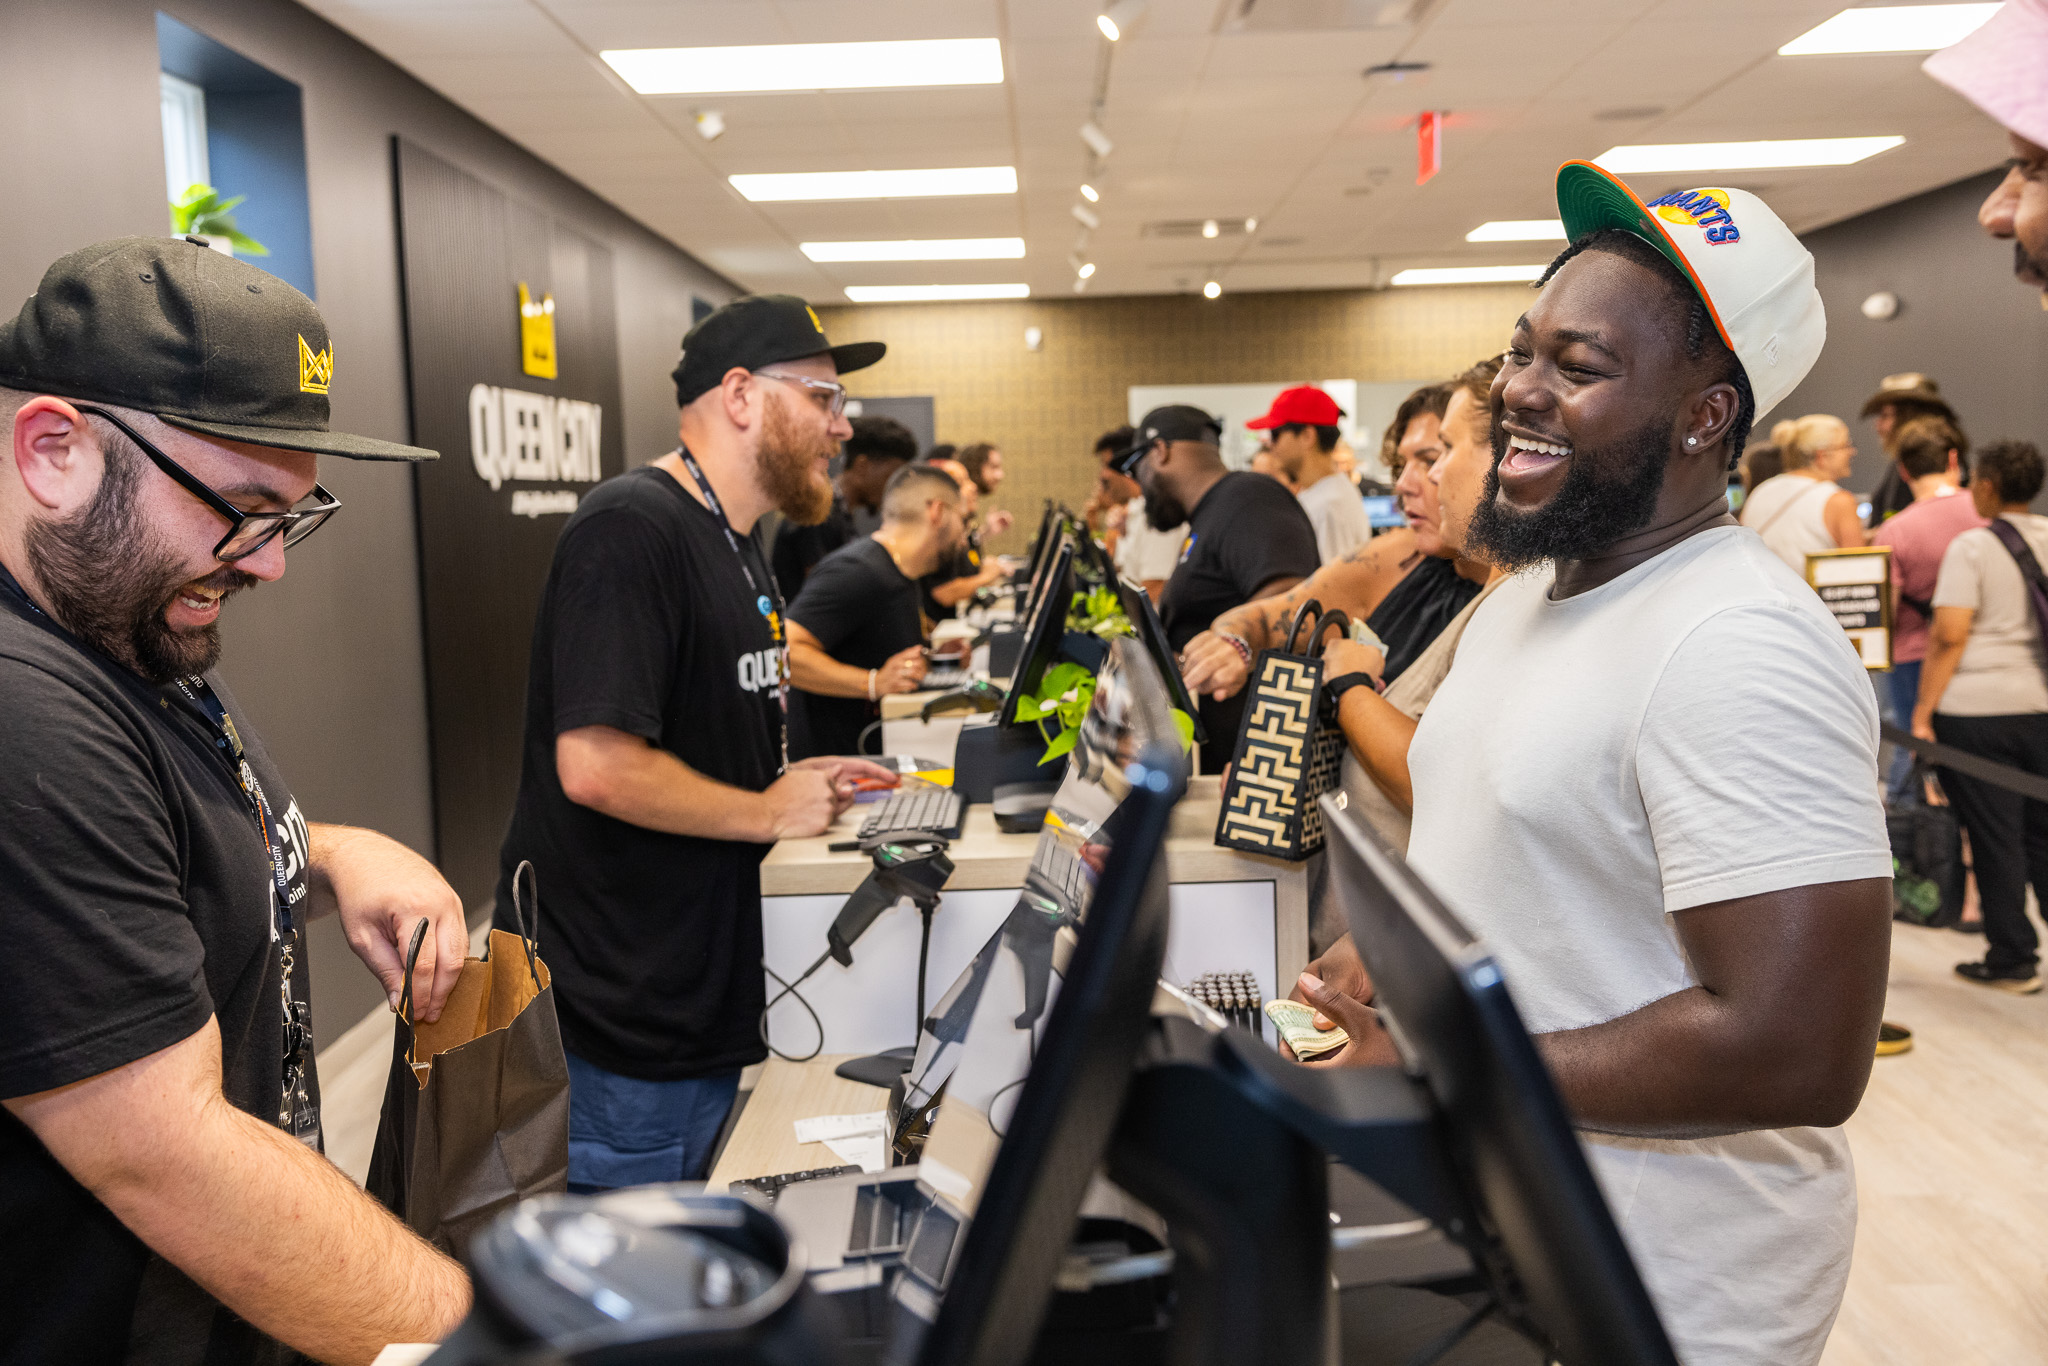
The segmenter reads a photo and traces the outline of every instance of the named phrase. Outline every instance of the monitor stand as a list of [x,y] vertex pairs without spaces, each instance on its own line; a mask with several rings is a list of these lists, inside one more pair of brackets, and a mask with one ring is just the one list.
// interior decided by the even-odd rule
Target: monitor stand
[[[1488,1269],[1472,1235],[1476,1227],[1444,1158],[1433,1108],[1421,1085],[1397,1068],[1318,1069],[1300,1068],[1241,1030],[1212,1034],[1188,1020],[1158,1018],[1154,1046],[1132,1079],[1109,1155],[1109,1179],[1166,1219],[1174,1252],[1175,1313],[1164,1357],[1175,1366],[1226,1366],[1247,1361],[1323,1363],[1335,1342],[1328,1162],[1334,1155],[1473,1251],[1483,1277]],[[1437,1361],[1480,1321],[1477,1312],[1416,1360]],[[1389,1238],[1414,1231],[1405,1223],[1377,1231]]]

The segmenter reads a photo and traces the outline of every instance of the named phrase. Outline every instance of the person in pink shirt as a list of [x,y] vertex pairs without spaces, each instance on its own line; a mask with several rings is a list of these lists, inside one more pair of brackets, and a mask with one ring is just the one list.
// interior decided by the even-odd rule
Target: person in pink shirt
[[[1943,556],[1950,542],[1963,531],[1988,524],[1961,488],[1963,463],[1968,451],[1967,440],[1957,426],[1941,416],[1927,415],[1911,419],[1898,429],[1894,449],[1901,476],[1912,491],[1913,503],[1880,525],[1871,535],[1872,545],[1890,545],[1894,606],[1893,667],[1887,678],[1894,714],[1902,718],[1912,715],[1929,638],[1931,601]],[[1895,754],[1889,780],[1892,796],[1903,796],[1910,780],[1911,754],[1901,748]]]

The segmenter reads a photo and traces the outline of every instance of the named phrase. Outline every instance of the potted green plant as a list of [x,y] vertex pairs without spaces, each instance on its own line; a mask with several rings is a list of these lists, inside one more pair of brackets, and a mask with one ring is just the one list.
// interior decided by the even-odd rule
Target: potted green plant
[[[1075,592],[1070,604],[1062,653],[1071,656],[1046,668],[1035,689],[1019,698],[1016,720],[1035,723],[1048,744],[1039,764],[1047,764],[1069,753],[1078,741],[1079,729],[1091,703],[1099,669],[1110,639],[1136,634],[1114,588],[1101,585]],[[1193,720],[1177,707],[1171,712],[1184,749],[1193,748]]]
[[265,246],[239,230],[232,211],[246,200],[246,195],[225,199],[211,186],[194,183],[177,199],[169,202],[172,224],[176,235],[203,237],[213,249],[228,255],[266,256],[270,254]]

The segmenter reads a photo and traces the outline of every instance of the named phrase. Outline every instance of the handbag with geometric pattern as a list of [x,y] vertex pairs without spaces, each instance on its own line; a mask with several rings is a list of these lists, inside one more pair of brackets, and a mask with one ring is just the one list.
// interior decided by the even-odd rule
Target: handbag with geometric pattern
[[1324,692],[1323,643],[1327,630],[1334,625],[1343,639],[1349,635],[1349,619],[1341,610],[1324,611],[1317,600],[1304,601],[1293,618],[1284,649],[1261,651],[1254,663],[1243,721],[1224,788],[1215,841],[1220,846],[1299,863],[1323,848],[1325,834],[1318,798],[1338,785],[1345,740]]

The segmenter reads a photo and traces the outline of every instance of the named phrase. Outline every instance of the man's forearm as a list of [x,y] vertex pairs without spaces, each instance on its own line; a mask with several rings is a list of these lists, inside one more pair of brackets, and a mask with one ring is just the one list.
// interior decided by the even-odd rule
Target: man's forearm
[[868,698],[871,671],[842,663],[832,658],[817,646],[791,641],[791,684],[799,690],[814,695],[847,698]]
[[220,1094],[220,1035],[211,1019],[195,1036],[112,1073],[8,1104],[68,1170],[143,1242],[260,1330],[324,1362],[368,1363],[387,1343],[437,1341],[454,1328],[470,1307],[470,1286],[460,1266],[422,1241],[325,1159],[281,1131],[230,1105]]
[[695,771],[674,755],[625,732],[595,726],[557,736],[557,765],[566,795],[575,802],[634,825],[671,834],[762,843],[775,840],[774,812],[766,795],[725,784]]

